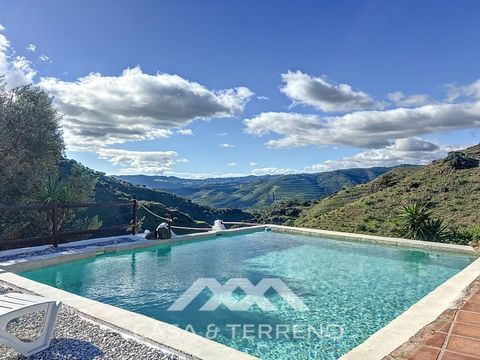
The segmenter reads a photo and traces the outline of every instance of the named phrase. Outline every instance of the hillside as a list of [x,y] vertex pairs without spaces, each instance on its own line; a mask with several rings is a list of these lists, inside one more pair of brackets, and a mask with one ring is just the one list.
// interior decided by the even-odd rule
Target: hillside
[[[175,225],[184,226],[203,226],[207,224],[212,224],[215,219],[222,219],[226,221],[240,221],[249,219],[251,215],[240,210],[234,209],[218,209],[197,204],[187,199],[169,193],[131,184],[92,170],[82,166],[82,171],[88,176],[96,179],[95,193],[93,201],[98,203],[113,202],[120,200],[130,200],[135,194],[138,201],[144,201],[148,202],[148,208],[154,212],[162,216],[171,215],[175,220]],[[131,217],[131,209],[124,207],[123,208],[115,207],[116,208],[98,209],[93,209],[86,212],[86,215],[98,215],[104,226],[118,225],[122,222],[128,223]],[[143,209],[139,209],[138,214],[139,218],[145,216],[143,228],[148,229],[153,229],[159,224],[160,220],[146,213]],[[59,166],[59,172],[61,176],[68,176],[74,164],[79,164],[72,160],[63,160]]]
[[158,189],[187,197],[199,204],[217,207],[228,207],[241,209],[264,208],[286,201],[309,201],[323,197],[352,186],[367,182],[392,169],[385,166],[365,169],[348,169],[312,174],[271,175],[261,176],[252,176],[232,178],[190,179],[182,179],[174,177],[137,175],[127,176],[118,176],[117,178],[154,189]]
[[303,209],[293,223],[298,226],[353,232],[395,236],[400,226],[399,214],[402,210],[402,206],[416,203],[427,204],[431,211],[433,216],[443,219],[446,225],[455,229],[470,229],[480,224],[479,210],[480,206],[480,144],[458,152],[451,153],[444,159],[436,161],[427,166],[416,168],[397,168],[369,183],[353,187],[318,201],[312,205]]

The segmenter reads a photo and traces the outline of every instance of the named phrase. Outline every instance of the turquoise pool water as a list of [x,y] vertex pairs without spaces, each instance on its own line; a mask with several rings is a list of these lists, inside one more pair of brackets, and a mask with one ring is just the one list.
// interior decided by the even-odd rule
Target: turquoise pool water
[[[242,235],[225,236],[171,246],[164,245],[147,249],[104,255],[23,273],[25,277],[86,297],[149,316],[214,339],[214,340],[264,359],[336,359],[360,343],[446,280],[475,260],[466,256],[431,252],[281,233],[261,231]],[[307,312],[295,310],[272,288],[264,294],[275,306],[275,310],[263,310],[255,304],[247,311],[232,311],[222,305],[214,311],[198,311],[213,294],[206,288],[182,311],[167,311],[169,307],[199,278],[212,278],[223,284],[231,278],[246,278],[254,285],[266,278],[279,278],[308,308]],[[233,295],[239,300],[245,297],[244,291],[236,289]]]

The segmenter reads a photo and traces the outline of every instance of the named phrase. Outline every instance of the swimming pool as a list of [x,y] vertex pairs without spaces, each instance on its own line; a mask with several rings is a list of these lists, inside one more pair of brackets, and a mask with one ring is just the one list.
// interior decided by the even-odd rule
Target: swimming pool
[[[377,330],[384,326],[429,292],[472,262],[475,258],[453,254],[337,240],[309,236],[260,231],[241,235],[225,236],[180,244],[158,246],[141,250],[110,254],[62,264],[23,273],[25,277],[89,298],[133,311],[167,322],[264,359],[335,359],[362,342]],[[213,296],[210,289],[201,290],[181,311],[168,311],[198,280],[210,279],[222,284],[232,279],[248,280],[254,286],[263,280],[278,279],[308,309],[295,307],[274,289],[269,289],[263,294],[273,305],[275,309],[263,310],[258,304],[245,311],[231,310],[223,304],[212,311],[201,311],[202,306]],[[234,299],[243,300],[250,291],[236,289],[233,293]]]

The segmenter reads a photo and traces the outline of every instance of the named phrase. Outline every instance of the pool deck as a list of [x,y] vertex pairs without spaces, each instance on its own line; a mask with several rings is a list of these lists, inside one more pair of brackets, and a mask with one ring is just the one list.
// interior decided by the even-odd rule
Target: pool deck
[[[94,239],[67,244],[64,251],[23,258],[16,257],[11,260],[0,263],[0,280],[39,295],[60,300],[73,309],[81,316],[130,337],[188,358],[211,360],[229,359],[236,360],[252,360],[257,358],[157,320],[112,306],[91,300],[62,290],[21,277],[14,273],[85,258],[94,257],[100,254],[151,247],[161,244],[172,244],[229,234],[239,234],[247,232],[263,230],[267,227],[274,231],[316,236],[349,241],[377,243],[409,248],[415,248],[433,251],[443,251],[478,256],[472,247],[392,238],[272,225],[261,225],[246,229],[233,229],[224,231],[180,236],[167,240],[146,240],[139,236],[131,236],[132,242],[99,246],[98,243],[109,239]],[[343,356],[343,360],[372,359],[392,359],[391,354],[403,344],[408,343],[414,335],[447,311],[455,307],[459,300],[464,298],[469,287],[480,275],[480,259],[477,259],[463,270],[431,292],[386,326],[374,334],[361,344]],[[454,315],[457,322],[465,319],[465,313],[476,320],[480,315],[471,315],[471,310],[463,309]],[[457,341],[456,336],[449,333],[446,348]],[[0,252],[0,258],[10,255],[17,255],[20,250]],[[22,251],[30,252],[43,249],[30,249]],[[73,248],[75,244],[81,245],[78,249]],[[465,344],[465,340],[461,338],[460,344]],[[396,360],[403,359],[400,357],[392,357]],[[479,307],[469,305],[470,309]]]
[[406,359],[417,360],[469,360],[480,359],[480,277],[471,286],[464,299],[460,301],[457,307],[447,310],[433,322],[428,325],[420,331],[407,342],[392,352],[385,360],[402,360]]

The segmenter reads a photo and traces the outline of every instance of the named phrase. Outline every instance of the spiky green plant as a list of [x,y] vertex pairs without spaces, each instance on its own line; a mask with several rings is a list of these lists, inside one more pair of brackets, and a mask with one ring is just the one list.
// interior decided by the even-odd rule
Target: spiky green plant
[[402,222],[402,227],[400,231],[400,236],[412,239],[420,240],[424,240],[428,238],[427,224],[431,219],[431,214],[427,207],[418,203],[413,203],[415,204],[404,206],[403,209],[403,213],[401,214]]
[[438,218],[434,219],[428,219],[425,224],[425,228],[426,238],[421,240],[440,242],[445,242],[450,237],[450,232],[448,228],[444,224],[443,220]]
[[63,182],[56,177],[49,177],[44,183],[40,196],[41,200],[46,204],[52,204],[61,202],[62,194],[64,187]]

